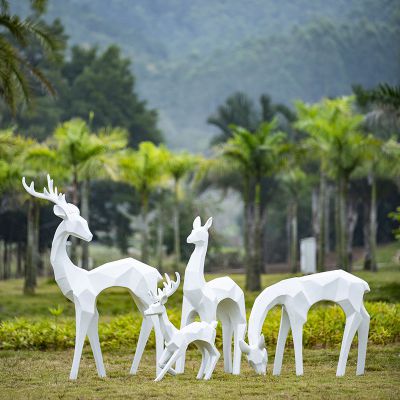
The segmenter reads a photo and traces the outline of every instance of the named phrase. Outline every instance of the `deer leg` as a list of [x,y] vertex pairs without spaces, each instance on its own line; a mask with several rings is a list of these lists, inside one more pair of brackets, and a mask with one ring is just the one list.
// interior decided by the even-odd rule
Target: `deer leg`
[[276,349],[273,371],[273,375],[280,375],[281,371],[283,356],[286,341],[290,327],[290,323],[288,315],[284,307],[282,307],[282,312],[281,321]]
[[208,362],[208,354],[204,347],[199,345],[198,348],[201,353],[202,357],[201,365],[198,373],[196,377],[196,379],[201,379],[203,378],[205,369]]
[[[164,350],[164,337],[160,327],[160,324],[158,316],[152,316],[152,319],[154,327],[156,343],[156,374],[158,374],[161,370],[159,367],[158,363]],[[175,375],[175,371],[171,368],[169,372],[170,373],[174,375]]]
[[102,355],[99,338],[98,330],[98,326],[99,314],[96,308],[95,314],[92,319],[89,325],[88,330],[88,334],[89,340],[93,353],[98,374],[101,378],[106,376]]
[[234,347],[233,368],[232,372],[235,376],[240,374],[241,360],[241,355],[242,355],[239,344],[240,340],[244,340],[246,331],[246,325],[245,323],[243,324],[237,324],[234,329]]
[[338,365],[337,369],[336,376],[344,376],[345,372],[347,360],[350,348],[352,342],[355,334],[362,320],[360,313],[355,312],[346,318],[346,323],[342,341],[342,343]]
[[357,370],[355,374],[360,375],[364,374],[366,355],[369,327],[370,321],[370,317],[366,310],[364,305],[361,310],[362,320],[359,327],[358,332],[358,351]]
[[82,311],[79,306],[76,306],[76,328],[75,347],[73,361],[71,370],[70,375],[70,380],[75,380],[78,374],[80,361],[85,338],[91,321],[93,317],[93,313]]
[[296,371],[296,375],[303,375],[303,361],[302,346],[303,326],[303,322],[297,322],[296,320],[295,324],[291,323],[292,329],[292,333],[294,345],[295,359]]
[[233,328],[231,320],[226,316],[221,316],[222,327],[223,339],[223,344],[224,366],[224,371],[227,373],[232,373],[232,342]]
[[[181,323],[180,327],[181,329],[186,326],[192,322],[193,322],[193,314],[194,310],[193,308],[184,297],[182,306]],[[176,364],[175,371],[177,374],[181,374],[184,372],[185,364],[185,352],[183,352],[182,356],[179,358]]]
[[162,369],[160,373],[156,378],[155,380],[156,382],[161,380],[170,369],[172,366],[176,361],[180,355],[180,351],[179,349],[175,351],[166,363]]
[[150,318],[146,317],[144,317],[142,321],[141,329],[135,353],[133,362],[130,370],[130,374],[136,374],[142,355],[149,336],[152,328],[152,323]]
[[221,355],[213,343],[208,350],[209,354],[209,361],[206,370],[204,378],[205,380],[209,380],[210,379],[213,372],[220,356]]

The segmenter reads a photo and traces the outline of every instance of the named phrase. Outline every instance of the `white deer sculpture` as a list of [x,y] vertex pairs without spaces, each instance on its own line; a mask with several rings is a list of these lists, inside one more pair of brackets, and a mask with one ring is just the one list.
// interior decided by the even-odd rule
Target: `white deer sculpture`
[[180,278],[179,273],[176,273],[176,282],[170,280],[169,276],[165,274],[166,280],[163,291],[159,288],[157,296],[154,292],[150,292],[154,302],[145,312],[145,316],[151,316],[158,315],[160,326],[166,342],[166,346],[159,360],[159,366],[162,370],[154,381],[160,381],[168,371],[175,373],[171,368],[178,358],[184,354],[189,344],[192,343],[196,345],[202,354],[202,360],[197,379],[210,379],[220,355],[215,345],[216,329],[217,321],[207,322],[193,322],[179,330],[169,321],[165,306],[168,299],[177,289],[180,283]]
[[364,374],[370,317],[363,304],[363,294],[370,291],[368,283],[357,277],[342,270],[336,270],[283,280],[265,289],[255,300],[249,319],[248,335],[249,345],[241,340],[240,345],[243,352],[247,354],[250,365],[260,374],[265,374],[268,359],[263,336],[261,332],[264,321],[269,310],[277,305],[282,305],[282,314],[273,370],[273,375],[280,375],[284,349],[287,336],[291,327],[294,345],[296,370],[297,375],[303,375],[302,341],[303,326],[307,319],[307,315],[311,306],[320,301],[331,301],[340,305],[346,316],[346,322],[336,375],[342,377],[345,373],[346,365],[350,347],[356,331],[358,331],[358,350],[357,375]]
[[[72,235],[88,242],[93,238],[86,220],[80,216],[79,210],[75,205],[66,202],[65,195],[57,192],[57,187],[53,187],[53,180],[47,174],[48,187],[41,193],[35,191],[33,182],[28,186],[23,177],[22,182],[27,192],[38,198],[48,200],[54,203],[54,213],[63,220],[56,230],[52,244],[50,260],[53,267],[56,281],[63,294],[75,304],[76,320],[76,327],[75,350],[69,379],[77,379],[83,345],[86,335],[88,335],[95,361],[98,374],[101,378],[106,376],[98,335],[98,322],[99,316],[96,305],[97,296],[106,288],[116,286],[128,288],[135,302],[142,315],[152,302],[152,298],[148,295],[148,290],[157,290],[157,284],[162,278],[157,270],[132,258],[127,258],[105,264],[90,271],[84,270],[74,265],[68,256],[66,248],[68,236]],[[154,326],[156,337],[156,356],[158,360],[163,348],[163,336],[156,318],[144,317],[135,354],[130,373],[135,375],[152,327]]]
[[[192,231],[186,242],[195,244],[195,248],[186,267],[183,290],[184,295],[182,309],[181,329],[193,321],[197,313],[201,320],[210,323],[216,319],[222,322],[224,365],[225,372],[236,374],[240,374],[241,352],[239,341],[244,339],[246,331],[246,316],[244,294],[241,288],[230,277],[220,277],[206,283],[204,276],[204,267],[209,235],[208,230],[212,224],[212,218],[208,219],[204,226],[201,226],[201,221],[199,216],[194,221]],[[185,354],[178,361],[175,370],[178,374],[184,372]],[[234,354],[232,366],[232,334],[234,338]]]

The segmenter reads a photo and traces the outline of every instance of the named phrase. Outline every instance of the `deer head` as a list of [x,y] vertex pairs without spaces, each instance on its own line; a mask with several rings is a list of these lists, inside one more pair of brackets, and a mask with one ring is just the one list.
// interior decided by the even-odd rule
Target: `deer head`
[[251,367],[259,374],[266,375],[266,370],[268,359],[267,351],[265,347],[265,342],[264,335],[261,334],[258,343],[255,345],[251,345],[247,344],[244,340],[240,340],[239,344],[241,351],[247,355],[248,361]]
[[201,220],[199,216],[194,220],[193,225],[193,229],[191,233],[188,237],[187,239],[187,243],[200,244],[208,242],[209,232],[208,234],[208,229],[211,227],[212,223],[212,217],[210,217],[207,221],[203,227],[201,224]]
[[180,282],[180,276],[178,272],[175,272],[176,277],[176,281],[172,281],[166,273],[165,276],[165,280],[163,283],[164,288],[162,289],[158,288],[157,293],[156,294],[149,290],[149,294],[153,301],[150,307],[143,313],[148,316],[151,315],[161,314],[166,310],[164,305],[167,301],[170,296],[178,289]]
[[34,186],[34,181],[29,186],[26,184],[25,177],[22,178],[22,183],[26,191],[33,196],[41,199],[48,200],[55,203],[53,210],[55,215],[63,219],[63,222],[65,230],[68,234],[86,241],[91,241],[93,236],[90,231],[86,220],[80,216],[80,211],[75,205],[66,202],[65,195],[66,194],[58,193],[57,187],[54,187],[53,182],[49,175],[47,175],[48,187],[43,189],[43,193],[36,192]]

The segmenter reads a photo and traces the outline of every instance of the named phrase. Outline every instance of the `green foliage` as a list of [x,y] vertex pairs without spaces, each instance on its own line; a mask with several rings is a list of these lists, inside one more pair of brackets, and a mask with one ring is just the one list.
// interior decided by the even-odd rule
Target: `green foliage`
[[52,34],[42,22],[38,20],[38,15],[44,11],[44,1],[33,1],[32,8],[39,13],[32,18],[22,18],[15,14],[10,14],[9,1],[3,0],[0,5],[0,97],[14,114],[19,103],[29,103],[32,99],[32,94],[31,87],[33,82],[38,83],[46,90],[54,95],[55,91],[53,86],[45,76],[40,68],[34,65],[24,52],[24,50],[35,44],[40,44],[41,49],[45,49],[50,53],[56,50],[58,45]]
[[[33,321],[22,318],[4,321],[0,325],[0,349],[10,349],[14,350],[29,349],[61,349],[73,347],[75,334],[74,321],[70,319],[59,319],[57,323],[48,318],[43,318]],[[310,311],[308,320],[304,327],[303,342],[305,347],[336,347],[340,345],[342,339],[345,322],[344,314],[339,306],[322,306],[314,306]],[[372,303],[367,302],[366,307],[371,316],[371,323],[369,337],[369,343],[374,344],[384,345],[398,341],[400,337],[400,304]],[[108,323],[100,323],[99,330],[101,344],[103,349],[116,349],[122,347],[133,348],[138,339],[141,325],[141,316],[137,313],[114,318]],[[276,307],[268,314],[263,330],[268,348],[272,350],[276,345],[280,322],[280,310]],[[172,323],[177,327],[180,323],[180,311],[176,309],[168,309],[168,315]],[[222,348],[221,325],[217,329],[217,347]],[[148,342],[148,348],[155,348],[154,334]],[[288,341],[291,345],[291,337]],[[59,312],[60,308],[54,310]]]

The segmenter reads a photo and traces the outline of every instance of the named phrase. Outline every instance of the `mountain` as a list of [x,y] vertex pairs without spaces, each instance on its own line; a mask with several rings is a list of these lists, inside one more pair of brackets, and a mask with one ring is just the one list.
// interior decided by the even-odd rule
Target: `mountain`
[[[97,45],[102,48],[116,42],[132,61],[139,92],[160,113],[160,124],[170,145],[204,151],[215,131],[206,122],[208,116],[233,92],[240,90],[252,95],[255,101],[261,93],[268,93],[277,101],[289,104],[296,98],[314,101],[323,96],[334,96],[350,93],[352,84],[359,83],[369,87],[381,82],[400,83],[400,3],[396,0],[280,0],[167,0],[70,0],[66,1],[49,1],[46,19],[60,17],[70,38],[70,44]],[[23,7],[17,3],[14,8]]]

